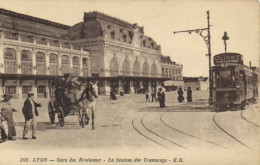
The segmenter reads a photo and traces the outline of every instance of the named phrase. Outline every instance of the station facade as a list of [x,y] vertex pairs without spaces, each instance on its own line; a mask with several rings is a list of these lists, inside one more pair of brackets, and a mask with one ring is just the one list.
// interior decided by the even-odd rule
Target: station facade
[[46,20],[37,18],[30,16],[17,13],[3,9],[0,9],[0,94],[7,93],[13,95],[13,98],[25,98],[28,91],[34,91],[36,98],[47,98],[50,96],[51,92],[50,84],[58,77],[60,77],[66,73],[73,73],[79,76],[89,76],[89,53],[85,51],[80,47],[71,44],[65,36],[70,28],[69,26],[64,25]]
[[136,93],[139,91],[154,91],[158,85],[161,85],[163,81],[167,79],[167,78],[162,77],[160,64],[161,58],[161,48],[151,37],[144,35],[144,28],[139,26],[136,24],[132,24],[105,14],[98,12],[91,12],[87,13],[84,13],[84,17],[83,21],[71,27],[68,36],[73,44],[77,45],[82,47],[90,52],[90,66],[91,76],[96,78],[98,80],[99,92],[102,94],[108,94],[112,89],[118,93],[119,89],[123,89],[125,93]]
[[34,91],[37,98],[48,98],[51,94],[51,84],[55,79],[60,78],[66,73],[72,73],[77,76],[83,83],[87,80],[96,80],[98,85],[99,94],[109,94],[112,89],[117,94],[121,88],[126,93],[133,93],[149,91],[149,92],[156,91],[158,86],[163,85],[163,81],[171,79],[177,80],[181,80],[182,66],[172,63],[171,67],[166,74],[168,65],[162,57],[161,48],[152,38],[144,34],[144,28],[139,26],[99,12],[92,12],[84,13],[83,21],[73,26],[69,26],[3,9],[0,9],[0,94],[7,93],[13,95],[13,98],[25,98],[28,91]]
[[183,66],[179,64],[176,64],[176,62],[172,61],[170,57],[168,56],[163,56],[162,54],[161,59],[161,63],[160,61],[161,67],[161,71],[162,77],[167,78],[169,79],[163,83],[163,84],[166,89],[166,91],[173,91],[177,89],[179,87],[184,87],[184,83],[182,74],[183,68]]

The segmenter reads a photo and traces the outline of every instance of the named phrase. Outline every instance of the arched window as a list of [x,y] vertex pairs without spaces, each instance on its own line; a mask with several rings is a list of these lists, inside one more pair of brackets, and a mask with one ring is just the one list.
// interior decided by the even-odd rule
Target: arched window
[[4,51],[4,72],[8,74],[16,74],[17,72],[16,54],[15,50],[10,48],[5,48]]
[[124,77],[125,76],[130,76],[130,66],[128,61],[126,60],[125,59],[122,65],[122,69]]
[[113,30],[111,33],[111,39],[115,39],[115,32]]
[[26,50],[22,50],[21,53],[21,70],[22,74],[32,74],[32,57],[31,52]]
[[140,72],[139,65],[137,61],[135,61],[133,65],[133,76],[139,76]]
[[143,64],[142,71],[143,76],[148,76],[148,64],[146,62]]
[[50,75],[59,75],[59,71],[58,60],[58,56],[55,54],[51,53],[49,56],[50,60],[49,69],[50,67]]
[[86,77],[88,76],[88,58],[82,58],[82,66],[83,72],[83,76]]
[[156,64],[152,64],[151,69],[151,74],[152,76],[156,76],[156,71],[157,73],[156,68]]
[[123,41],[126,42],[126,37],[127,39],[126,35],[123,35]]
[[162,77],[165,77],[164,68],[162,68]]
[[165,68],[165,77],[168,78],[168,68]]
[[112,60],[111,58],[110,67],[110,74],[111,78],[113,76],[118,76],[119,75],[118,68],[119,68],[117,60],[114,58]]
[[79,57],[75,56],[72,58],[73,66],[73,73],[75,76],[79,76],[80,72],[79,59]]
[[173,80],[175,80],[175,71],[176,70],[172,69]]
[[37,52],[36,55],[36,74],[39,75],[45,75],[46,73],[46,64],[45,60],[46,62],[45,54],[42,52]]
[[69,56],[67,55],[62,55],[61,57],[61,61],[62,75],[67,74],[65,73],[70,73],[70,63]]

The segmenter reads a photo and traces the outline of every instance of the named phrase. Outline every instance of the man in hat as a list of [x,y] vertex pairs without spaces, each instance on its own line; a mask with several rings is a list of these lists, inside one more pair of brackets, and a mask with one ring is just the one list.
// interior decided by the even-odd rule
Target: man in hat
[[32,126],[32,139],[37,139],[36,134],[36,116],[38,116],[38,114],[37,107],[41,107],[41,104],[36,103],[33,99],[34,99],[34,93],[30,91],[29,93],[28,91],[28,97],[25,101],[22,110],[23,113],[25,118],[25,122],[23,134],[23,139],[27,140],[28,138],[26,137],[28,130],[31,124]]
[[159,103],[161,108],[165,107],[165,94],[162,89],[162,88],[157,89],[160,91],[157,93]]
[[1,97],[3,97],[3,99],[0,103],[2,120],[6,120],[7,121],[8,133],[7,132],[8,136],[8,140],[15,140],[16,133],[15,124],[13,118],[13,112],[17,112],[16,111],[11,104],[10,100],[12,97],[13,96],[9,94],[5,94]]

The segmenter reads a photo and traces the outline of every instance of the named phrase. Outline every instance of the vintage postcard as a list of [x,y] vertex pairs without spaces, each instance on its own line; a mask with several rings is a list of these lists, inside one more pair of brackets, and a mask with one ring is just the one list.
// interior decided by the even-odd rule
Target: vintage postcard
[[234,0],[230,1],[202,0],[193,1],[189,0],[80,0],[1,0],[0,6],[0,165],[17,165],[44,164],[48,165],[69,164],[73,165],[88,164],[134,164],[205,165],[260,165],[260,125],[259,84],[260,80],[259,37],[259,2],[255,0]]

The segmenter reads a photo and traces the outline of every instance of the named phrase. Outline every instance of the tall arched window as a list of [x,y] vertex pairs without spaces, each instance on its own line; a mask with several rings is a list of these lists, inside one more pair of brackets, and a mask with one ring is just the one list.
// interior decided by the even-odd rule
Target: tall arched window
[[122,65],[122,69],[124,77],[125,76],[130,76],[130,66],[128,61],[126,60],[125,59]]
[[62,75],[67,74],[65,73],[70,73],[70,63],[69,56],[65,55],[62,55],[61,58],[62,62],[61,60]]
[[21,53],[21,70],[22,74],[32,74],[32,57],[31,52],[26,50],[22,50]]
[[165,74],[163,66],[161,70],[162,77],[165,77]]
[[115,39],[115,32],[113,30],[111,33],[111,39]]
[[156,76],[156,71],[157,73],[156,68],[156,64],[152,64],[151,69],[151,74],[152,76]]
[[176,76],[174,68],[173,70],[172,68],[173,80],[175,80],[175,76]]
[[165,77],[168,78],[168,68],[165,68]]
[[15,50],[10,48],[5,48],[4,51],[4,72],[7,74],[15,74],[17,73],[17,69],[16,54]]
[[140,69],[138,68],[140,68],[138,63],[136,60],[133,65],[133,76],[139,76],[140,72]]
[[119,66],[117,61],[114,57],[112,60],[111,58],[110,67],[110,74],[111,78],[113,76],[118,76],[119,74],[118,70]]
[[80,74],[80,67],[79,63],[80,65],[79,61],[79,57],[75,56],[72,58],[73,64],[73,73],[75,76],[79,76]]
[[148,64],[146,62],[143,64],[142,71],[143,76],[147,76],[148,78]]
[[45,54],[42,52],[37,52],[36,55],[36,74],[39,75],[45,75],[46,73],[46,61]]
[[49,56],[50,60],[49,69],[50,67],[50,75],[59,75],[59,71],[58,67],[59,69],[58,62],[58,56],[55,54],[51,53]]
[[86,77],[88,76],[88,58],[82,58],[82,66],[83,72],[83,76]]

